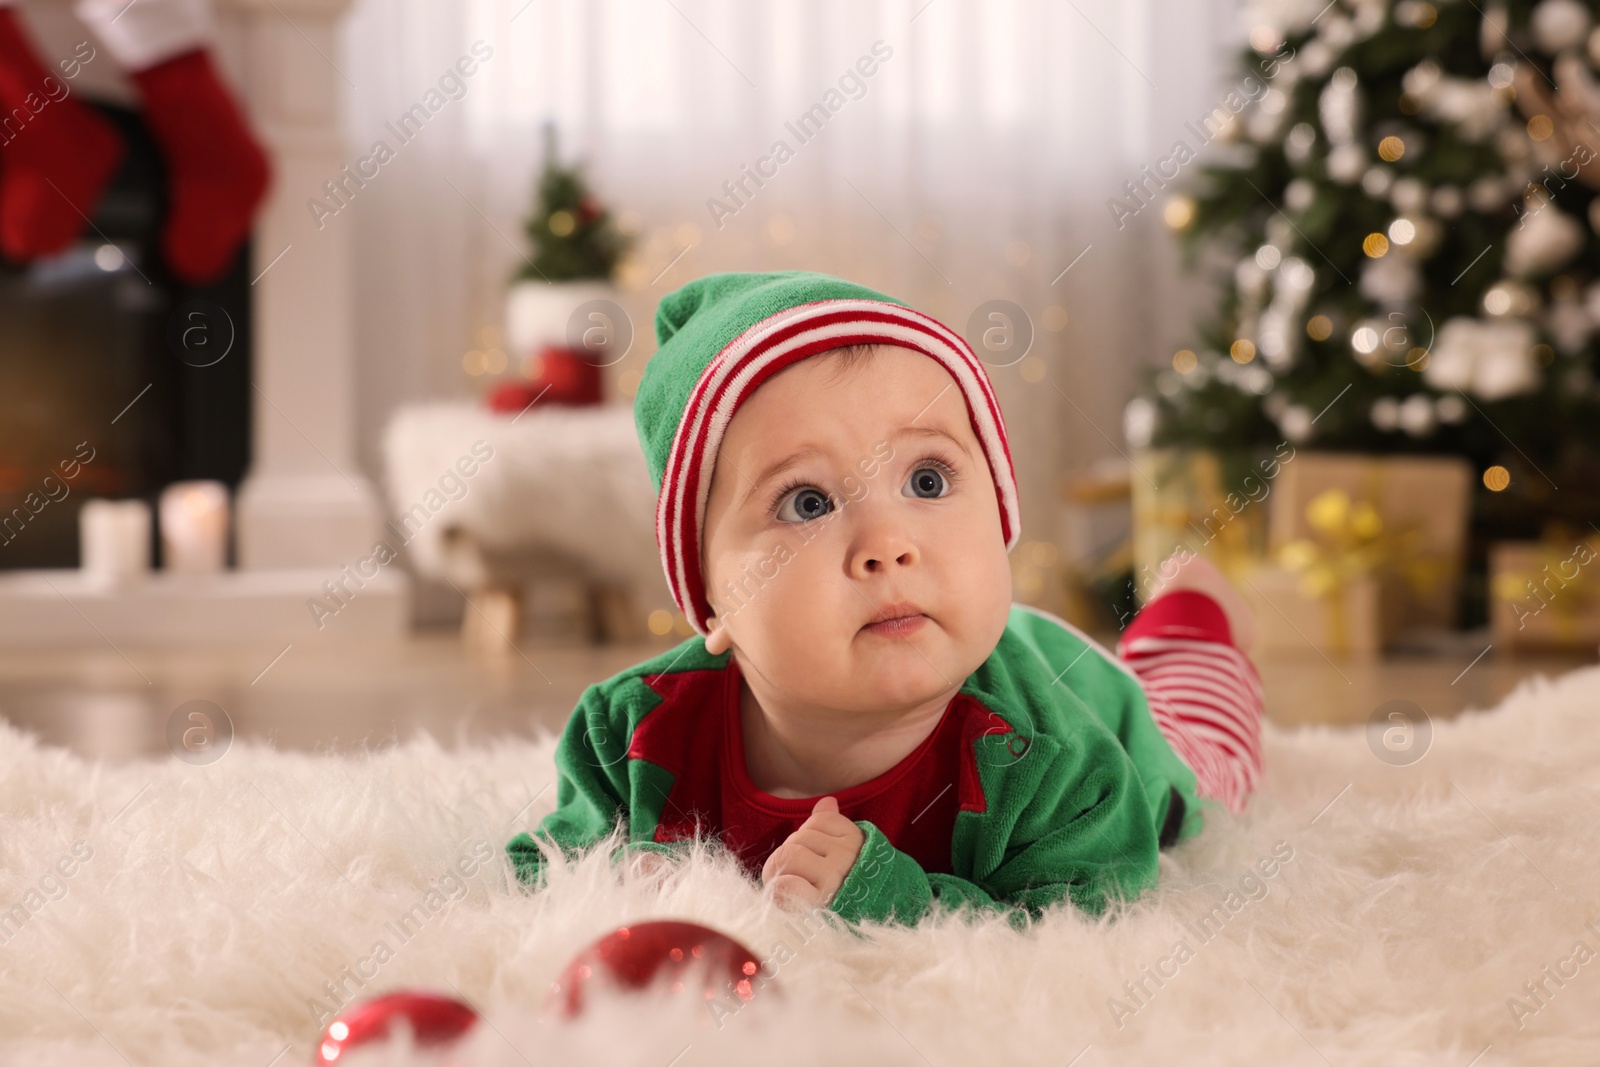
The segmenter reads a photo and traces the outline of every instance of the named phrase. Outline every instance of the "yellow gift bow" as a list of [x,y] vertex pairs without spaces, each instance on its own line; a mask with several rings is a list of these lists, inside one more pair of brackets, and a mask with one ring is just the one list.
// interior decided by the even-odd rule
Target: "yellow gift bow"
[[[1588,576],[1581,571],[1571,579],[1563,578],[1558,566],[1576,554],[1578,546],[1586,543],[1595,556],[1600,556],[1600,537],[1592,536],[1575,542],[1572,549],[1562,548],[1559,542],[1545,541],[1536,546],[1533,567],[1527,571],[1509,571],[1497,575],[1492,585],[1492,593],[1504,602],[1516,602],[1532,598],[1542,606],[1529,614],[1538,614],[1546,605],[1554,607],[1555,640],[1562,644],[1574,644],[1579,636],[1579,622],[1583,609],[1600,600],[1600,582],[1583,580]],[[1547,566],[1565,586],[1552,591],[1551,600],[1545,601],[1533,592],[1534,584]]]
[[1378,509],[1370,499],[1355,501],[1342,489],[1332,488],[1315,495],[1307,505],[1305,518],[1317,537],[1293,539],[1279,550],[1278,563],[1300,575],[1300,590],[1306,597],[1326,600],[1330,641],[1339,652],[1348,648],[1347,621],[1345,617],[1345,588],[1350,582],[1386,572],[1397,574],[1419,592],[1427,592],[1446,576],[1449,562],[1436,555],[1417,550],[1423,532],[1414,526],[1396,530],[1387,530]]

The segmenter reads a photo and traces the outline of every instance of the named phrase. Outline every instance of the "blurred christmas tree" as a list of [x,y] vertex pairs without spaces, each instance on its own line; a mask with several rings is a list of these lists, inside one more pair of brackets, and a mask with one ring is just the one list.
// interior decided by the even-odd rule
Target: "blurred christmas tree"
[[534,259],[517,270],[515,280],[545,280],[556,282],[599,279],[609,280],[617,263],[629,246],[629,239],[617,231],[609,212],[593,195],[579,165],[564,166],[559,162],[554,124],[545,125],[545,165],[537,186],[534,208],[524,227],[534,247]]
[[1244,448],[1278,444],[1375,453],[1428,452],[1465,455],[1484,477],[1475,512],[1479,536],[1536,536],[1548,519],[1581,527],[1600,518],[1600,389],[1596,383],[1596,329],[1600,324],[1600,91],[1600,35],[1591,5],[1572,0],[1475,4],[1474,0],[1273,0],[1250,6],[1240,107],[1220,107],[1198,125],[1222,143],[1219,158],[1201,169],[1192,193],[1167,199],[1162,216],[1184,239],[1190,265],[1201,250],[1232,264],[1216,321],[1206,325],[1199,344],[1179,351],[1127,410],[1127,430],[1133,444]]

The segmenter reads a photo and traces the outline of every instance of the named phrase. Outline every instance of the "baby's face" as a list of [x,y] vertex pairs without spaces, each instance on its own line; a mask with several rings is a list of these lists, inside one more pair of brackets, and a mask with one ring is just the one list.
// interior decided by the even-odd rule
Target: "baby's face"
[[[994,482],[956,382],[934,359],[905,349],[881,345],[865,363],[845,368],[832,353],[806,359],[768,379],[735,413],[720,447],[708,503],[702,569],[716,618],[707,646],[716,653],[731,644],[754,692],[800,704],[840,710],[885,711],[914,708],[958,687],[994,650],[1005,628],[1012,588]],[[872,626],[883,613],[918,616],[900,624]]]

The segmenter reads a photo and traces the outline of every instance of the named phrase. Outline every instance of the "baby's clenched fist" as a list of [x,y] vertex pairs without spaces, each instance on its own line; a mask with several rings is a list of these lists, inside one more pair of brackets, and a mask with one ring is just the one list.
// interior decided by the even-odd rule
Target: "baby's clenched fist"
[[762,883],[770,888],[780,903],[796,903],[811,906],[825,906],[842,885],[865,843],[865,834],[841,813],[836,799],[827,795],[818,800],[809,818],[768,857],[762,869]]

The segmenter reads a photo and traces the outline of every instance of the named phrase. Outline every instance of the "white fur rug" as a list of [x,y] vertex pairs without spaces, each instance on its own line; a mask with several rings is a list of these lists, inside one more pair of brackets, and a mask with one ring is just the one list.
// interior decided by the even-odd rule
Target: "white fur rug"
[[[1600,814],[1600,667],[1526,685],[1497,709],[1438,724],[1426,758],[1404,769],[1377,760],[1360,729],[1268,730],[1265,787],[1242,819],[1217,818],[1200,838],[1163,859],[1162,887],[1126,913],[1098,924],[1064,910],[1027,932],[947,921],[857,935],[827,929],[803,941],[726,863],[707,855],[659,885],[594,859],[562,871],[544,895],[514,893],[498,858],[501,843],[552,805],[550,746],[508,741],[483,750],[444,751],[428,738],[356,757],[290,754],[240,744],[208,768],[173,761],[94,766],[0,725],[0,912],[22,905],[27,921],[0,927],[0,1063],[275,1067],[309,1062],[329,981],[362,995],[407,986],[459,993],[486,1016],[458,1049],[459,1064],[973,1064],[1239,1063],[1492,1065],[1595,1062],[1600,1046],[1600,856],[1595,827]],[[550,982],[577,948],[623,922],[666,916],[694,918],[741,938],[761,957],[785,956],[774,985],[719,1027],[671,1000],[613,1001],[573,1025],[549,1023],[537,1013]],[[388,927],[434,888],[437,912],[404,943]],[[449,872],[488,845],[497,858],[458,883]],[[342,1062],[426,1062],[395,1046]],[[1194,923],[1221,904],[1208,941]],[[377,973],[360,992],[342,971]],[[1263,878],[1259,862],[1293,853]],[[378,940],[393,957],[374,961]]]

